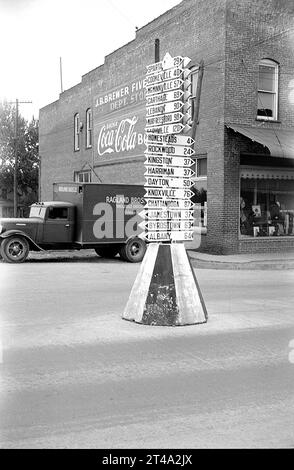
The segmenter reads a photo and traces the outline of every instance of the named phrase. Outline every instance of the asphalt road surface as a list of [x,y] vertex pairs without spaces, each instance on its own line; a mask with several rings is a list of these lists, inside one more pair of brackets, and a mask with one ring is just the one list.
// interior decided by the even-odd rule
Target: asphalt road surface
[[209,314],[208,324],[173,328],[145,326],[122,320],[121,315],[139,267],[119,260],[105,261],[98,258],[84,260],[32,260],[18,266],[0,262],[0,321],[3,350],[0,368],[0,448],[175,448],[294,447],[294,365],[290,361],[289,343],[294,337],[294,271],[243,271],[195,269]]

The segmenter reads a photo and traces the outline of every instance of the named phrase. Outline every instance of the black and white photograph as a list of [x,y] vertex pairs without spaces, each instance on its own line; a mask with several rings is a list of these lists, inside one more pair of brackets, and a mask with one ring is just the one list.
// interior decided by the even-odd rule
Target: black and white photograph
[[150,465],[196,467],[199,449],[294,449],[294,0],[17,0],[0,0],[0,450],[78,450],[95,452],[94,464],[138,468]]

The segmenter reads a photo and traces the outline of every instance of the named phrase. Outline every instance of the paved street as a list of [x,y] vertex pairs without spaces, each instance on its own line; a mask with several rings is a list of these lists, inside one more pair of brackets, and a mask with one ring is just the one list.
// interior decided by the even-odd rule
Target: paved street
[[95,257],[84,260],[35,259],[18,266],[0,262],[0,297],[3,362],[0,366],[0,448],[76,447],[112,448],[283,447],[294,447],[294,365],[289,362],[289,342],[294,336],[294,270],[246,271],[195,269],[209,313],[209,324],[174,328],[142,326],[120,319],[139,266],[115,260],[107,261]]

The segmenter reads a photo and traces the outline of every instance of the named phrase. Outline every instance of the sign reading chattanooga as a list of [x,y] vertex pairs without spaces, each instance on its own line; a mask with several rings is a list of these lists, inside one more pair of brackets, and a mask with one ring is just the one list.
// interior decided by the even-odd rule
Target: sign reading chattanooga
[[102,156],[108,154],[124,152],[129,152],[135,149],[137,145],[143,145],[144,141],[144,135],[136,130],[136,126],[138,122],[138,116],[132,116],[134,117],[122,119],[121,121],[110,122],[102,126],[99,132],[98,137],[97,151],[99,156]]

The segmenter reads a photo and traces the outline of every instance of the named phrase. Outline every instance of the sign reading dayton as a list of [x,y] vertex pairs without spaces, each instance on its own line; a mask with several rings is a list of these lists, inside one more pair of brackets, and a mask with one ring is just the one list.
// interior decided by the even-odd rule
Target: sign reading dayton
[[98,132],[97,150],[99,157],[108,154],[128,152],[128,154],[133,153],[136,149],[136,147],[144,144],[144,134],[138,131],[139,126],[138,125],[139,117],[135,115],[131,117],[126,117],[120,120],[108,122],[102,125]]

